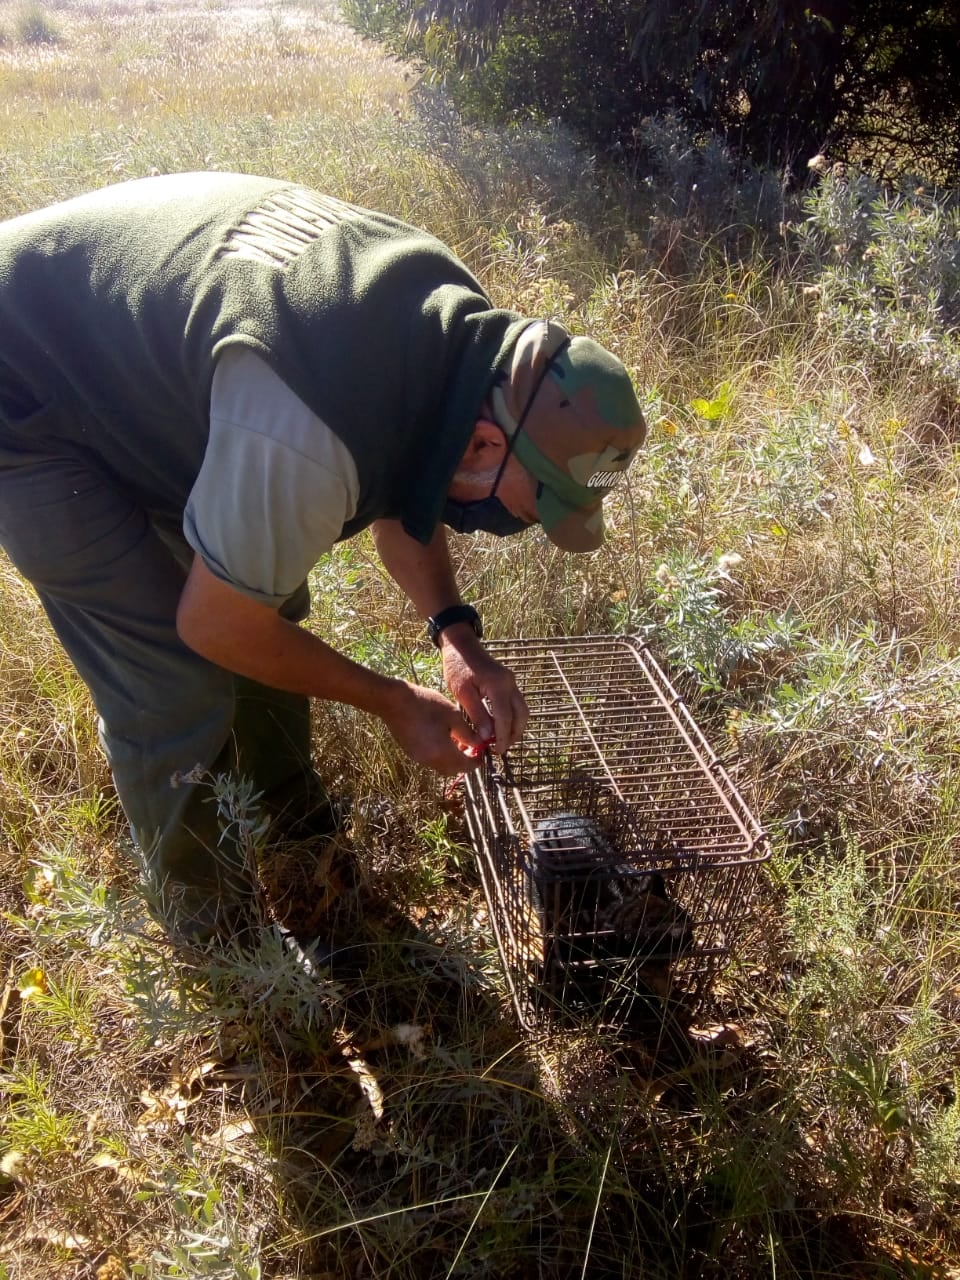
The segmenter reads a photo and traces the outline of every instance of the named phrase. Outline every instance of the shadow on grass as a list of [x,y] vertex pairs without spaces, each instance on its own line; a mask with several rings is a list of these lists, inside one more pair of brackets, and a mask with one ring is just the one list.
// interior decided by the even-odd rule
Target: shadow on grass
[[[333,934],[363,946],[364,972],[337,979],[320,970],[315,981],[325,1017],[310,1031],[275,1022],[246,1049],[257,1068],[243,1085],[243,1103],[269,1156],[281,1216],[265,1256],[265,1274],[286,1274],[431,1280],[446,1276],[602,1280],[782,1276],[810,1277],[908,1274],[869,1254],[856,1223],[832,1211],[776,1060],[738,1037],[688,1035],[676,1017],[667,1038],[657,1025],[631,1040],[570,1025],[546,1026],[537,1037],[519,1035],[506,1001],[477,958],[362,885],[327,911]],[[305,895],[286,893],[293,927]]]
[[[300,930],[325,924],[336,938],[363,944],[363,972],[339,976],[302,962],[271,928],[254,949],[173,955],[136,913],[91,895],[91,881],[60,864],[27,915],[8,918],[5,951],[47,972],[48,993],[30,1000],[6,1060],[4,1142],[23,1153],[22,1168],[0,1190],[0,1250],[14,1250],[25,1278],[94,1275],[122,1245],[124,1259],[150,1258],[146,1275],[427,1280],[450,1276],[516,1280],[683,1280],[946,1275],[912,1252],[909,1234],[866,1212],[832,1180],[829,1150],[813,1149],[810,1116],[775,1052],[736,1028],[737,1009],[716,1004],[709,1012],[721,1027],[628,1039],[571,1024],[520,1035],[479,926],[472,933],[421,908],[401,909],[402,887],[367,872],[356,884],[330,864],[322,874],[343,890],[324,899],[324,920],[315,920],[317,859],[291,847],[274,870],[283,922]],[[66,1235],[84,1242],[81,1254],[53,1263]],[[72,1118],[70,1134],[54,1142],[50,1117]]]

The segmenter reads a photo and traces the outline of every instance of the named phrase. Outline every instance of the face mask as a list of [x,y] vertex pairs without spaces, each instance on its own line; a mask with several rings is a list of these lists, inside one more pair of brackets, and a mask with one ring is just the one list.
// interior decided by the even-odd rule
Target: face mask
[[508,439],[507,448],[496,475],[489,495],[484,499],[462,502],[448,498],[441,519],[446,525],[461,533],[487,532],[502,537],[520,533],[540,521],[528,521],[513,515],[495,495],[506,467],[536,396],[557,355],[571,341],[566,334],[561,344],[544,364],[528,396],[513,433]]
[[530,527],[532,523],[512,514],[497,497],[491,495],[483,499],[466,502],[459,502],[448,498],[442,517],[444,523],[459,533],[467,534],[486,532],[502,537],[519,533]]

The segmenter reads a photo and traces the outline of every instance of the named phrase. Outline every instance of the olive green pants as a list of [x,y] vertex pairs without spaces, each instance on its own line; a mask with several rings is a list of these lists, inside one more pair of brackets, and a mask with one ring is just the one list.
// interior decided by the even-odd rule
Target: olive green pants
[[[9,436],[0,435],[0,543],[20,573],[34,585],[54,629],[92,695],[99,716],[101,740],[149,882],[161,912],[175,927],[194,918],[211,922],[253,889],[252,870],[230,828],[225,835],[211,787],[211,775],[232,774],[245,776],[261,794],[264,815],[296,818],[327,802],[310,759],[310,716],[308,699],[259,685],[207,662],[180,642],[175,625],[176,609],[192,554],[175,520],[148,514],[98,460],[75,448]],[[291,621],[302,621],[310,606],[305,584],[280,610]]]

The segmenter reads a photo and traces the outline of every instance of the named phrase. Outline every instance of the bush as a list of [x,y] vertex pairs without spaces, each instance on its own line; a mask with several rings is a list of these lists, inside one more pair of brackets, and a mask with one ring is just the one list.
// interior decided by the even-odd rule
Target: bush
[[[752,259],[765,252],[776,252],[784,217],[784,193],[782,175],[770,169],[761,169],[739,160],[715,134],[698,133],[676,114],[646,116],[635,130],[632,175],[639,191],[651,206],[648,225],[650,250],[674,274],[700,275],[710,251],[727,260]],[[677,255],[678,239],[685,242],[687,252]]]
[[960,161],[957,103],[960,22],[952,7],[884,0],[844,7],[829,20],[821,9],[766,0],[731,0],[725,5],[656,0],[448,0],[342,0],[348,22],[402,54],[415,54],[449,82],[462,108],[479,120],[560,119],[590,145],[617,158],[631,157],[638,127],[646,115],[677,111],[696,129],[718,134],[746,161],[786,169],[802,164],[828,137],[849,156],[869,157],[874,173],[901,172],[906,162],[934,169],[945,179],[955,179]]
[[17,39],[21,44],[36,45],[58,43],[61,37],[59,31],[51,21],[43,7],[39,5],[28,5],[17,12],[15,19],[15,31]]
[[893,187],[880,185],[862,173],[829,172],[806,200],[806,220],[798,227],[804,267],[809,276],[808,294],[817,300],[819,324],[834,334],[852,357],[867,361],[879,372],[889,372],[896,366],[915,374],[920,385],[956,404],[960,399],[960,210],[955,196],[929,190],[914,179]]

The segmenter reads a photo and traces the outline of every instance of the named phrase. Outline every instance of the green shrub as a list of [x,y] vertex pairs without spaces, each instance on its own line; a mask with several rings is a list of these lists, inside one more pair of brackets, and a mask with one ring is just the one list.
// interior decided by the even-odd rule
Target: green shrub
[[818,301],[818,322],[836,337],[851,356],[866,360],[880,373],[907,365],[922,386],[956,400],[960,395],[960,213],[955,194],[945,195],[909,179],[896,187],[881,186],[862,173],[829,172],[806,200],[806,219],[798,229],[803,260],[809,278],[808,293]]
[[347,22],[367,37],[390,45],[399,51],[403,42],[398,37],[407,27],[407,19],[401,14],[399,5],[393,0],[341,0],[340,9]]
[[777,669],[803,642],[803,625],[789,609],[776,613],[738,616],[734,604],[738,586],[733,576],[742,559],[736,552],[716,557],[677,552],[658,567],[652,581],[654,622],[643,627],[678,675],[693,677],[702,690],[709,693],[765,685],[772,669]]
[[21,44],[36,45],[58,43],[61,37],[59,31],[49,18],[44,8],[37,4],[29,4],[20,9],[15,16],[15,31],[17,39]]

